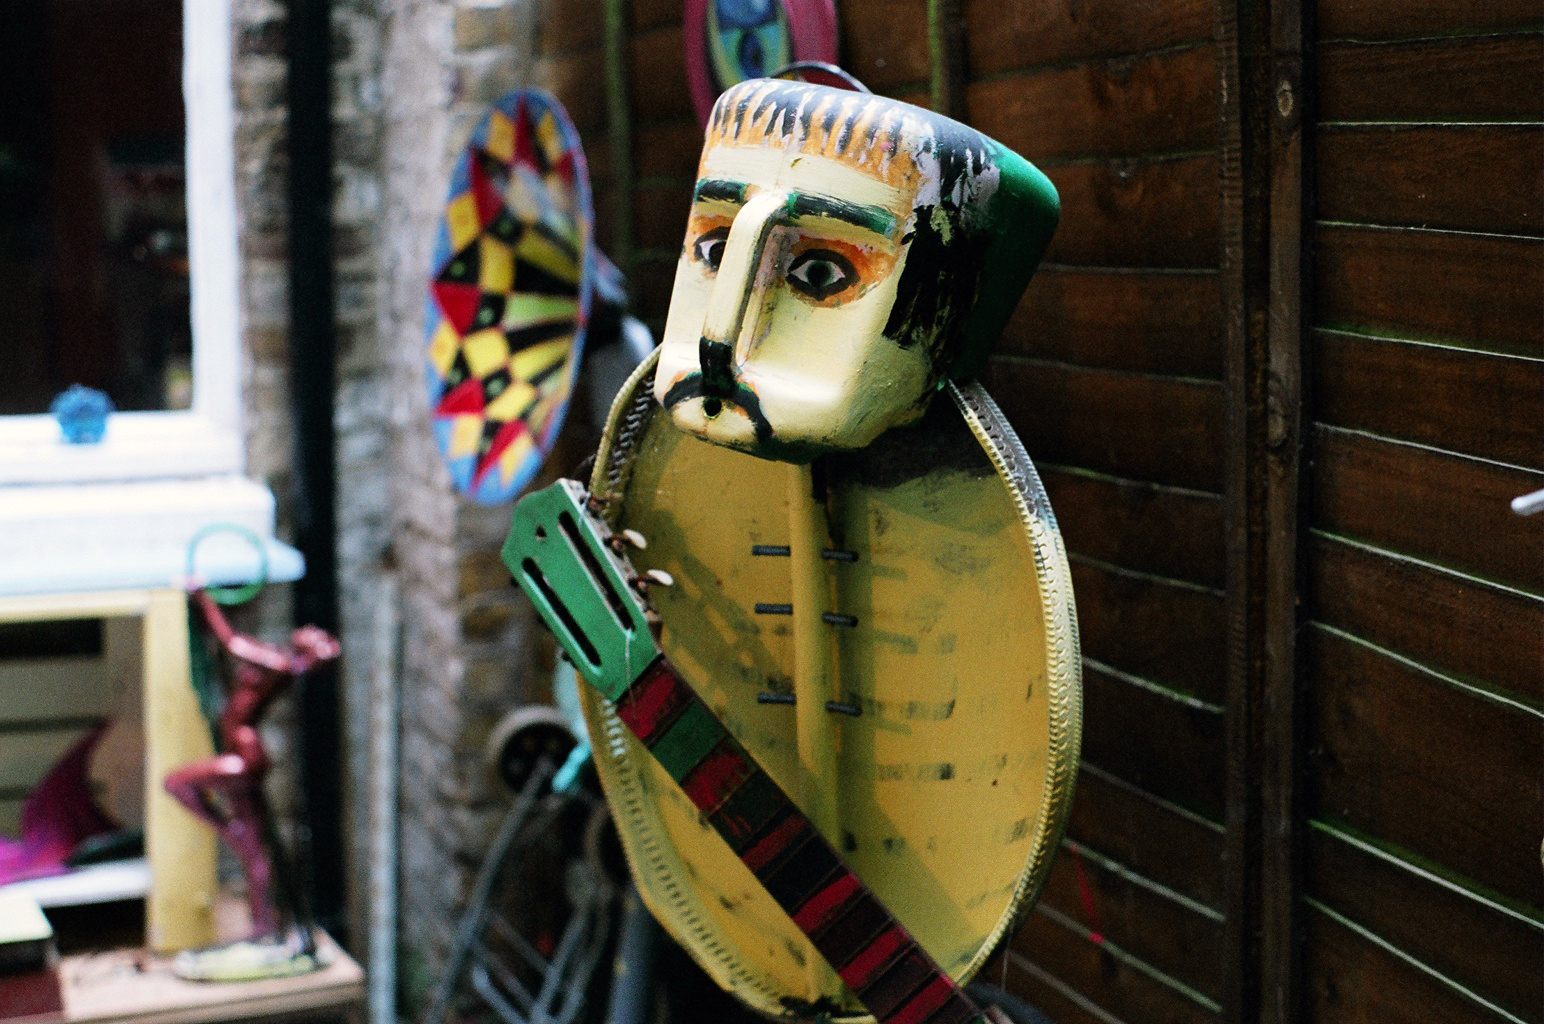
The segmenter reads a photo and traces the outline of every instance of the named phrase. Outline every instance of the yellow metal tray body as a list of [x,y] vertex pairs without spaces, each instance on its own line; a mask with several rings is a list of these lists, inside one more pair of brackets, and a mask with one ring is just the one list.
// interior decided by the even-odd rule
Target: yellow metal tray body
[[[1030,461],[984,391],[974,384],[948,387],[924,422],[879,449],[827,460],[825,505],[835,545],[859,553],[856,563],[824,562],[832,610],[857,617],[857,627],[833,626],[832,698],[859,707],[859,717],[833,714],[836,743],[835,833],[827,837],[941,967],[962,984],[974,974],[1043,883],[1070,802],[1080,731],[1080,677],[1075,613],[1064,548]],[[650,399],[651,359],[617,398],[591,485],[617,526],[635,529],[648,539],[634,564],[670,573],[675,585],[650,590],[667,656],[763,767],[807,810],[814,795],[796,751],[795,708],[758,702],[758,694],[792,692],[791,618],[756,613],[756,605],[790,603],[790,558],[752,556],[752,546],[789,544],[788,467],[708,444],[678,432]],[[721,985],[764,1014],[797,1017],[822,998],[840,1020],[871,1020],[802,934],[599,696],[581,687],[598,768],[642,897],[665,927]]]

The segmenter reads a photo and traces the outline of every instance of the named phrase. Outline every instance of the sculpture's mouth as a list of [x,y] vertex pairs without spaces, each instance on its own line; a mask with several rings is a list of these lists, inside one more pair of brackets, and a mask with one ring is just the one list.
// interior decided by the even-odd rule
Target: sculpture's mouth
[[722,414],[726,406],[731,406],[743,413],[752,425],[758,442],[766,442],[773,437],[773,428],[762,412],[759,398],[751,388],[736,378],[726,387],[707,388],[702,372],[691,372],[672,385],[663,396],[662,403],[667,411],[686,401],[701,399],[703,416],[710,421]]

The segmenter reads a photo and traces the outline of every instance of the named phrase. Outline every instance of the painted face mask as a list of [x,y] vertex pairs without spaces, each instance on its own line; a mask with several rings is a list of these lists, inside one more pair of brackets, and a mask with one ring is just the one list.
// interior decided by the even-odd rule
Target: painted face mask
[[719,99],[710,120],[658,364],[655,393],[677,427],[704,439],[766,458],[802,463],[826,452],[864,447],[886,430],[918,419],[944,377],[974,377],[1024,289],[1055,228],[1059,204],[1051,182],[1023,158],[963,124],[895,100],[801,83],[757,80],[734,86]]

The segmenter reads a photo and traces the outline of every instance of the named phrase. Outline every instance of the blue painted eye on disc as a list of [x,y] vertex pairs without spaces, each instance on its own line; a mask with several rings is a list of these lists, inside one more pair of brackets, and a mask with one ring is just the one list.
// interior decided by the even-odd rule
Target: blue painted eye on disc
[[768,72],[791,62],[793,46],[787,13],[780,0],[715,0],[708,9],[707,42],[711,74],[715,88],[720,91],[740,81],[766,76]]
[[795,62],[835,63],[837,57],[835,8],[832,0],[684,0],[683,34],[688,82],[699,121],[705,125],[714,101],[723,90],[746,79],[766,77]]

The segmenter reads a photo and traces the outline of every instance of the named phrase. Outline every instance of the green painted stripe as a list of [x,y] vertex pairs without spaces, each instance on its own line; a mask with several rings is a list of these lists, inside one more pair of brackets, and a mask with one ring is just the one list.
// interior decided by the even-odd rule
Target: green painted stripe
[[706,705],[695,699],[650,749],[655,758],[674,780],[681,782],[727,733]]
[[787,204],[788,214],[795,219],[807,217],[835,219],[881,235],[889,235],[895,228],[895,215],[881,206],[855,203],[829,197],[794,192],[790,194]]
[[730,180],[704,179],[697,182],[694,191],[694,199],[698,201],[721,201],[735,203],[743,203],[746,189],[745,183]]

